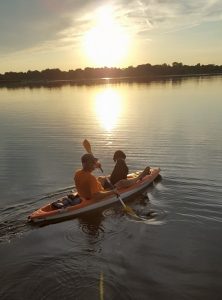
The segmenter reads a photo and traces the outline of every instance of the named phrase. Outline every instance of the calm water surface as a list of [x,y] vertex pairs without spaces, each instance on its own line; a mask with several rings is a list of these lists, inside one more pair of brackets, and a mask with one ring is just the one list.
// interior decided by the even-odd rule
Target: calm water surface
[[[0,299],[131,299],[222,299],[221,277],[222,259],[221,253],[222,243],[222,142],[221,138],[222,126],[221,118],[222,114],[222,77],[216,76],[139,84],[135,83],[104,84],[88,86],[72,86],[68,85],[58,88],[34,88],[0,89],[0,257],[1,262],[0,275],[1,280]],[[33,210],[73,189],[73,171],[80,167],[80,158],[84,151],[81,143],[86,137],[91,142],[95,155],[99,158],[107,175],[113,168],[112,156],[115,150],[122,149],[127,153],[127,161],[131,171],[142,169],[147,165],[160,166],[162,178],[146,191],[149,201],[139,196],[129,204],[139,214],[145,215],[149,210],[154,210],[158,213],[155,219],[139,222],[124,214],[120,205],[82,217],[42,227],[30,226],[26,221],[27,217]]]

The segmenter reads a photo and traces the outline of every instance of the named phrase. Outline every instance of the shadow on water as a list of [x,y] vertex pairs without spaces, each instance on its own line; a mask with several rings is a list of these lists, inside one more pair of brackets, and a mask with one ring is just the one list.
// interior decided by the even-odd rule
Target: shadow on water
[[102,221],[104,220],[104,216],[103,216],[102,212],[96,212],[82,216],[78,218],[79,222],[79,225],[83,232],[90,236],[97,237],[99,236],[100,232],[104,232],[104,229],[102,225]]

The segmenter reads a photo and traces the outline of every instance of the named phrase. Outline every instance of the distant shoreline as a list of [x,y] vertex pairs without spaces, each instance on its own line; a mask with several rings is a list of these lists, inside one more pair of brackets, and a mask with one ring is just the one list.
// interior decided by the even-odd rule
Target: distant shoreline
[[220,73],[188,74],[165,75],[147,76],[135,76],[117,77],[89,78],[71,79],[73,80],[67,79],[61,79],[29,80],[0,80],[0,88],[3,87],[15,88],[20,87],[58,87],[66,85],[78,85],[76,86],[87,85],[108,84],[122,83],[126,82],[127,83],[145,83],[158,82],[167,81],[171,80],[176,82],[184,80],[190,78],[194,77],[196,78],[201,77],[205,77],[222,76],[222,72]]
[[0,86],[31,86],[56,85],[66,84],[68,83],[72,85],[89,85],[102,83],[128,82],[148,82],[162,80],[167,80],[171,79],[178,80],[182,78],[206,76],[214,76],[222,74],[222,65],[213,65],[215,64],[202,65],[199,63],[195,65],[185,65],[180,62],[173,62],[172,65],[165,64],[152,65],[148,63],[136,66],[137,67],[129,66],[127,68],[105,67],[96,68],[88,67],[81,69],[79,68],[74,70],[62,71],[57,68],[51,69],[47,69],[40,71],[37,70],[24,72],[7,72],[3,74],[0,74]]

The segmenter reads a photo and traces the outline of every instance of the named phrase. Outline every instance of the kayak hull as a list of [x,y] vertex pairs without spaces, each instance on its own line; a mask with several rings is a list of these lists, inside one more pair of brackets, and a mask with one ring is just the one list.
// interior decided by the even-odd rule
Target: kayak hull
[[[110,205],[119,201],[116,196],[110,196],[100,201],[81,199],[81,203],[77,204],[63,208],[57,208],[53,207],[52,203],[46,205],[33,212],[32,214],[28,216],[28,220],[34,223],[39,223],[49,221],[54,221],[71,217],[75,217],[88,212],[94,211],[97,209],[105,207]],[[119,192],[121,198],[124,202],[140,192],[150,185],[158,176],[160,172],[160,168],[151,168],[151,173],[145,176],[142,180],[138,181],[130,187],[124,189],[120,189]],[[131,176],[135,176],[135,173],[132,173]]]

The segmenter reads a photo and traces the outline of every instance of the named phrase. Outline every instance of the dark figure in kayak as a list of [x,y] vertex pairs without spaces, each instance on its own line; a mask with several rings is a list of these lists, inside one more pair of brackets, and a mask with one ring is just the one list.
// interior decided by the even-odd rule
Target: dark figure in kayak
[[145,176],[149,174],[150,174],[150,167],[146,167],[138,176],[131,178],[127,176],[129,171],[128,167],[125,162],[126,156],[124,152],[120,150],[117,150],[114,154],[113,159],[116,163],[116,164],[110,177],[110,181],[118,188],[126,188],[130,186],[139,180],[140,180]]
[[84,154],[81,158],[82,164],[82,169],[75,172],[74,179],[76,187],[78,193],[81,198],[97,200],[101,200],[108,196],[114,195],[117,193],[116,190],[112,190],[106,191],[98,180],[92,173],[95,169],[100,167],[100,165],[97,159],[91,154],[86,153],[88,154]]
[[110,180],[113,185],[114,185],[119,181],[123,179],[127,179],[127,174],[128,176],[129,169],[125,161],[126,157],[125,153],[123,151],[119,150],[118,150],[114,153],[113,157],[113,161],[114,159],[115,164],[114,168],[110,176]]
[[[109,175],[109,179],[113,186],[120,188],[128,187],[133,184],[137,181],[141,179],[146,175],[150,174],[150,167],[146,167],[143,172],[142,172],[137,176],[132,178],[128,177],[129,168],[128,167],[126,163],[126,157],[125,153],[121,150],[117,150],[114,154],[113,159],[115,163],[116,163],[112,172],[110,176]],[[99,177],[98,179],[105,188],[110,188],[110,184],[107,181],[105,177]]]
[[99,176],[98,179],[99,181],[105,189],[112,189],[115,185],[118,182],[123,179],[127,179],[128,171],[129,171],[128,167],[125,162],[126,156],[124,152],[120,150],[117,150],[114,154],[113,159],[115,163],[116,163],[112,172],[111,175],[107,176]]

